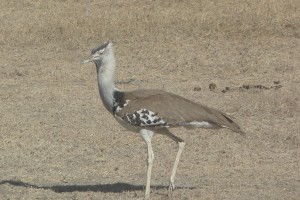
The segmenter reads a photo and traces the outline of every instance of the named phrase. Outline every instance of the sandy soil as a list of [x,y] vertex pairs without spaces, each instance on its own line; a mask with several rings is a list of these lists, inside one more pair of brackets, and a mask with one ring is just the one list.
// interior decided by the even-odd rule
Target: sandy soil
[[[184,139],[187,144],[180,163],[176,179],[177,188],[171,195],[166,188],[177,149],[177,145],[164,136],[156,135],[153,140],[153,146],[156,157],[153,170],[151,199],[300,199],[300,55],[300,2],[296,0],[282,1],[212,1],[113,1],[92,0],[87,3],[76,1],[8,1],[0,0],[0,106],[0,199],[142,199],[146,180],[146,147],[139,135],[124,130],[105,109],[100,101],[96,81],[96,73],[93,64],[81,66],[80,61],[97,45],[107,40],[113,41],[118,65],[116,77],[118,89],[125,90],[144,88],[160,88],[186,97],[192,100],[223,111],[234,117],[247,133],[246,138],[226,130],[174,130],[175,134]],[[211,83],[216,85],[215,89],[208,89]]]

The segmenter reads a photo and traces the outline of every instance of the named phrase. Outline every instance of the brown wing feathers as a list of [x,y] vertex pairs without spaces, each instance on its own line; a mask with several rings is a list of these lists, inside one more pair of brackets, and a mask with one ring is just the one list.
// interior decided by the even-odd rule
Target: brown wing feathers
[[123,101],[129,100],[129,104],[122,109],[116,114],[121,117],[129,113],[132,113],[138,110],[142,109],[146,109],[153,112],[157,113],[157,116],[165,120],[168,124],[176,126],[177,125],[181,125],[187,122],[206,122],[210,123],[213,127],[211,128],[218,128],[225,127],[230,129],[236,132],[243,133],[239,126],[227,115],[219,111],[193,102],[180,96],[160,90],[134,90],[136,91],[125,92],[123,97]]

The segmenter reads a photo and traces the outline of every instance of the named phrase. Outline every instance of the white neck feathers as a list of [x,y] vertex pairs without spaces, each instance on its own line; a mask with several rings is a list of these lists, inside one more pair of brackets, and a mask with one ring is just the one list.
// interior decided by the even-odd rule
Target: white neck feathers
[[114,93],[116,90],[114,83],[115,67],[116,63],[113,51],[110,43],[109,45],[106,54],[103,58],[101,62],[96,62],[97,72],[98,86],[100,95],[104,105],[109,112],[112,112],[114,101]]

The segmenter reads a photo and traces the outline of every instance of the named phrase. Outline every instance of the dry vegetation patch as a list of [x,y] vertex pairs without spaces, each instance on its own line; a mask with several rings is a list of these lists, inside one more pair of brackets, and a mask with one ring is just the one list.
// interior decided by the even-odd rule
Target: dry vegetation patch
[[[146,166],[145,162],[146,148],[140,137],[121,128],[101,105],[96,84],[94,66],[80,66],[80,61],[96,45],[106,40],[114,41],[118,66],[116,85],[123,90],[142,88],[160,88],[186,97],[192,100],[221,110],[235,117],[247,133],[245,138],[225,130],[218,132],[203,130],[182,131],[174,132],[187,141],[182,161],[179,165],[176,182],[179,187],[173,194],[174,199],[297,199],[300,195],[300,138],[299,134],[300,124],[300,78],[300,0],[207,1],[178,0],[156,1],[112,1],[92,0],[87,2],[66,0],[62,1],[42,1],[38,0],[10,1],[0,0],[0,199],[132,199],[142,197],[145,180]],[[156,157],[153,174],[153,200],[170,198],[166,187],[176,150],[176,145],[163,136],[155,136],[153,144]]]

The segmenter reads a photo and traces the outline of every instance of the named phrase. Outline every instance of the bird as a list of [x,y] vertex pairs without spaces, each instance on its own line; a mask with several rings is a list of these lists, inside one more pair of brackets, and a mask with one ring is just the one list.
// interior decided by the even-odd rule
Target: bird
[[147,147],[147,175],[145,193],[144,199],[149,199],[150,195],[150,186],[154,154],[151,141],[153,137],[154,133],[164,135],[177,143],[178,149],[169,181],[169,190],[172,191],[175,189],[175,177],[178,164],[186,142],[171,132],[170,129],[174,129],[179,127],[192,128],[199,128],[214,129],[227,128],[242,135],[246,134],[235,121],[228,115],[217,110],[192,101],[178,95],[158,89],[140,89],[129,91],[121,91],[115,87],[114,81],[115,77],[116,61],[112,42],[108,41],[98,46],[91,51],[91,55],[80,63],[85,64],[90,62],[95,63],[96,67],[98,87],[100,96],[104,106],[122,126],[130,131],[139,133],[145,142]]

